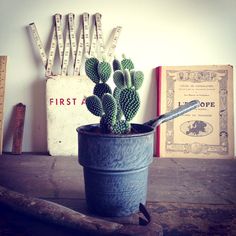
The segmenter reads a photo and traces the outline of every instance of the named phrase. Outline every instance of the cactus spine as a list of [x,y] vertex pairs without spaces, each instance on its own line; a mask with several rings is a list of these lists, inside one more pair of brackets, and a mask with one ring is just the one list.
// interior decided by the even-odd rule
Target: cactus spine
[[[137,113],[140,106],[140,99],[137,91],[141,86],[143,82],[144,76],[143,72],[134,70],[134,65],[132,61],[124,56],[121,62],[115,58],[113,61],[112,66],[104,60],[100,62],[97,58],[90,58],[85,61],[85,71],[87,75],[95,84],[93,95],[86,98],[86,105],[89,111],[94,115],[101,117],[100,126],[102,132],[118,134],[124,134],[130,132],[131,128],[130,122]],[[112,72],[113,67],[113,80],[116,86],[113,92],[107,82],[111,76]]]

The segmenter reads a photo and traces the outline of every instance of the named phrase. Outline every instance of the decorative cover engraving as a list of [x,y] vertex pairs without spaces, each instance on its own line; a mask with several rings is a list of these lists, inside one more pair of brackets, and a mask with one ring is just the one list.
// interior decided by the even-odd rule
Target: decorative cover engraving
[[195,120],[191,121],[187,121],[182,124],[181,123],[180,129],[183,134],[194,137],[206,136],[212,133],[213,129],[212,125],[209,123],[205,121],[198,120]]

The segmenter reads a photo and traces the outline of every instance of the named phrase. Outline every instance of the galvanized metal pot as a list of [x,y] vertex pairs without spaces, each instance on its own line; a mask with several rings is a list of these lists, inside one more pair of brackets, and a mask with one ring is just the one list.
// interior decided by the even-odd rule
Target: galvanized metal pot
[[138,125],[132,125],[141,133],[124,135],[98,134],[92,131],[97,125],[86,125],[88,126],[83,126],[78,129],[79,141],[79,162],[84,168],[85,189],[87,204],[90,210],[100,215],[107,216],[126,216],[138,211],[140,202],[141,203],[145,204],[146,200],[147,185],[148,171],[148,167],[152,161],[153,157],[153,137],[154,129],[148,126]]
[[92,212],[102,216],[116,217],[121,216],[126,216],[139,211],[139,203],[145,204],[147,191],[148,168],[153,159],[153,139],[155,128],[160,124],[176,117],[196,107],[199,104],[195,101],[176,109],[144,124],[132,124],[132,128],[135,132],[131,134],[120,135],[114,134],[97,133],[98,124],[82,126],[77,129],[79,144],[79,163],[83,166],[84,170],[85,189],[86,199],[88,207]]

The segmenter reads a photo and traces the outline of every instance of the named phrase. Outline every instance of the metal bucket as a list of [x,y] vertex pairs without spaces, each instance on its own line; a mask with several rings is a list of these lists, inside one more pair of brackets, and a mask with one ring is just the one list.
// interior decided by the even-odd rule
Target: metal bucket
[[126,216],[139,211],[139,203],[145,204],[147,191],[148,168],[153,159],[153,139],[155,128],[162,123],[178,116],[197,107],[200,102],[194,101],[163,115],[144,124],[132,124],[132,129],[135,133],[122,135],[110,134],[105,134],[96,132],[98,125],[90,125],[82,126],[77,129],[79,144],[79,162],[84,168],[85,191],[87,204],[90,211],[102,216]]
[[138,211],[140,202],[141,203],[145,204],[146,200],[148,169],[149,164],[152,162],[153,156],[153,137],[154,129],[148,126],[142,125],[133,125],[136,130],[140,130],[140,133],[127,135],[95,134],[92,130],[96,129],[97,125],[89,125],[83,126],[78,129],[79,141],[79,162],[84,168],[85,189],[87,204],[91,211],[104,216],[123,216],[132,214],[134,212]]

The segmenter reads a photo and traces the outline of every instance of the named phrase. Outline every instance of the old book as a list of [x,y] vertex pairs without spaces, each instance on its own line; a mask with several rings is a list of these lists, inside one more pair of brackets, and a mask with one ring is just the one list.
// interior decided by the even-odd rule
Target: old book
[[160,157],[179,157],[212,158],[221,158],[234,157],[234,148],[233,91],[233,67],[229,65],[210,65],[208,66],[165,66],[156,68],[157,76],[157,100],[157,115],[165,113],[185,103],[196,99],[200,101],[200,107],[182,116],[161,125],[157,128],[156,147],[156,155]]

